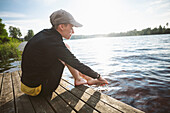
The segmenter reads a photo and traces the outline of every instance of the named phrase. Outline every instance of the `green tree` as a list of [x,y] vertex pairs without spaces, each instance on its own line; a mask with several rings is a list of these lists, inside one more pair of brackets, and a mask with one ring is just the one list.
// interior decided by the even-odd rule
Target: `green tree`
[[10,36],[13,38],[18,38],[22,36],[22,35],[19,28],[18,28],[11,26],[9,28]]
[[160,35],[163,31],[163,29],[161,25],[159,27],[159,33]]
[[146,35],[150,35],[151,33],[151,28],[147,28],[146,31]]
[[166,30],[165,25],[162,30],[163,35],[164,34]]
[[168,29],[168,27],[169,23],[167,21],[166,25]]
[[152,29],[152,34],[158,34],[158,30],[159,29],[156,28]]
[[34,34],[33,30],[28,30],[28,32],[26,36],[24,37],[25,41],[27,41],[33,37],[34,35]]
[[2,19],[0,17],[0,36],[8,36],[8,34],[5,28],[5,24],[2,23]]

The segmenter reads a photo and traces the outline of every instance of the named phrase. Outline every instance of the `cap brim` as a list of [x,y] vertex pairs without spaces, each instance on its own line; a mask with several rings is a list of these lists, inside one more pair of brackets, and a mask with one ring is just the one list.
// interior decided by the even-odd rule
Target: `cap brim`
[[71,22],[71,24],[75,27],[82,27],[83,25],[75,21]]

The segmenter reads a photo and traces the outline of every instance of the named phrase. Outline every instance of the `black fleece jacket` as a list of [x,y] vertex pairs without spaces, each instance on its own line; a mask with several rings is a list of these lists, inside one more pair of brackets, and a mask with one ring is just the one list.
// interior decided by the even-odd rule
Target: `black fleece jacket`
[[52,29],[45,29],[36,34],[33,38],[30,39],[26,45],[22,55],[22,60],[21,64],[22,72],[22,76],[21,81],[27,81],[26,85],[30,86],[32,84],[36,84],[34,85],[41,83],[39,82],[49,77],[48,76],[48,75],[57,76],[56,73],[58,65],[61,65],[61,62],[57,59],[60,59],[66,63],[79,71],[84,74],[93,78],[97,78],[98,74],[98,73],[94,71],[90,68],[82,63],[68,50],[63,41],[61,34],[57,31],[55,29],[51,28]]

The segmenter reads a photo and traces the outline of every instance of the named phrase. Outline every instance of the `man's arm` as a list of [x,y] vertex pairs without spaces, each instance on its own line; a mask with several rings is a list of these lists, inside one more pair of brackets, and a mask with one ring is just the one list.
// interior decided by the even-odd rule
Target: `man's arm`
[[63,41],[62,43],[58,44],[55,48],[55,52],[54,53],[57,57],[57,58],[62,60],[63,61],[67,64],[71,66],[79,71],[84,74],[93,78],[99,78],[99,74],[91,69],[91,68],[84,64],[79,61],[68,49],[65,45]]

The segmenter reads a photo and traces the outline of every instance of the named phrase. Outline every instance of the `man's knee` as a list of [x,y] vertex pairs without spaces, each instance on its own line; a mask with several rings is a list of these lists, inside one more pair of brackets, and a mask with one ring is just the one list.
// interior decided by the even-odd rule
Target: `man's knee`
[[67,64],[63,61],[59,59],[60,62],[64,65],[65,65]]

